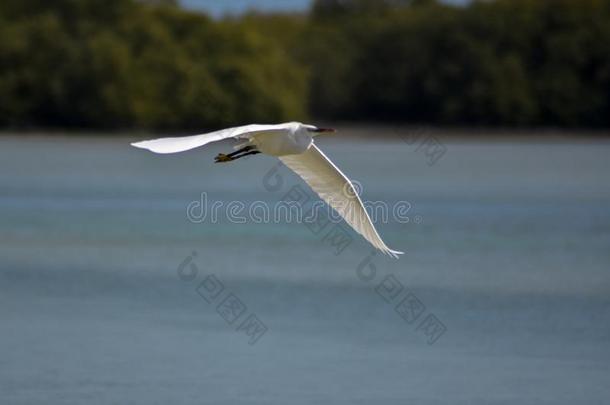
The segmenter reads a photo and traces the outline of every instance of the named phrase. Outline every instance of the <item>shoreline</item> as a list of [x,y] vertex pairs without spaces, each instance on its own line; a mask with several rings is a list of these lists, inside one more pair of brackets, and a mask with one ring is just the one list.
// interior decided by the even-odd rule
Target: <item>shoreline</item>
[[[456,127],[450,128],[431,126],[374,124],[332,123],[322,121],[320,125],[333,127],[338,130],[337,135],[325,139],[339,139],[397,141],[411,139],[414,143],[418,138],[431,137],[436,137],[448,142],[517,142],[554,143],[564,141],[590,142],[610,140],[610,129],[592,129],[528,128],[519,129],[503,128],[478,128]],[[68,140],[81,139],[85,140],[102,139],[130,139],[142,137],[167,137],[191,135],[213,131],[213,129],[174,131],[160,131],[139,129],[110,131],[90,130],[34,129],[36,130],[0,130],[0,139],[26,140],[45,139],[63,139]]]

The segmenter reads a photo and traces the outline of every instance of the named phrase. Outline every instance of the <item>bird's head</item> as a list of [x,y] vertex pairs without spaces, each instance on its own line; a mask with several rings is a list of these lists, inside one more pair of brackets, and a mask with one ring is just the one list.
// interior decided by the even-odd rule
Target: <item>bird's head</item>
[[335,129],[331,128],[322,128],[311,125],[306,125],[305,127],[308,132],[312,133],[313,136],[315,136],[323,134],[329,134],[334,133],[337,131]]

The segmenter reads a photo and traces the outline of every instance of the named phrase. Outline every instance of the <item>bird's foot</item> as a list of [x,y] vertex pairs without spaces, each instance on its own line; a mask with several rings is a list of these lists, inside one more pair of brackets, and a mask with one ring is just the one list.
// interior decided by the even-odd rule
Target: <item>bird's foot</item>
[[215,158],[215,163],[218,163],[229,162],[235,159],[232,158],[232,157],[222,153],[219,153]]

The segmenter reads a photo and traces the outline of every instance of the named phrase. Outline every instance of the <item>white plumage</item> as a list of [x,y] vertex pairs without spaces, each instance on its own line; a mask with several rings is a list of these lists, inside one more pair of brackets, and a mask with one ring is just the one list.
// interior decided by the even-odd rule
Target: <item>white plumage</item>
[[402,253],[391,249],[385,244],[377,232],[358,194],[350,180],[334,165],[314,143],[313,137],[318,134],[335,130],[321,128],[296,122],[274,125],[264,125],[256,124],[226,129],[205,134],[184,137],[164,138],[133,143],[132,146],[163,154],[180,152],[200,147],[208,143],[230,138],[246,139],[242,149],[229,155],[218,154],[216,162],[230,161],[249,154],[264,153],[278,158],[305,181],[321,198],[341,215],[349,225],[376,248],[395,258]]
[[182,137],[163,138],[133,143],[131,145],[139,148],[146,149],[159,154],[168,154],[180,152],[203,146],[209,143],[229,138],[241,138],[254,135],[259,132],[267,131],[268,132],[282,130],[282,125],[265,125],[253,124],[250,125],[225,129],[204,134]]

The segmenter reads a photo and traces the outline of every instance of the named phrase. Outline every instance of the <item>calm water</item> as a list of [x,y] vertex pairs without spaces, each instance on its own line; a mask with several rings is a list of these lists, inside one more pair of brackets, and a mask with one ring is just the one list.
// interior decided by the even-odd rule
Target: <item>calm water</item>
[[[226,144],[174,156],[158,156],[128,147],[128,139],[90,138],[2,137],[0,147],[0,404],[95,404],[118,403],[151,404],[311,404],[602,404],[610,400],[610,184],[610,142],[445,142],[448,152],[432,167],[422,152],[402,141],[367,143],[350,139],[322,140],[321,145],[343,170],[364,186],[364,199],[392,203],[409,201],[411,222],[379,224],[379,230],[390,246],[408,252],[398,261],[371,254],[370,246],[356,236],[339,256],[321,231],[317,235],[301,223],[233,224],[225,217],[193,224],[186,217],[187,206],[207,192],[208,204],[234,201],[275,203],[300,181],[285,169],[269,174],[276,163],[272,158],[258,156],[223,166],[212,164],[214,154],[229,148]],[[247,319],[262,322],[253,329]],[[398,305],[407,297],[408,307]]]

